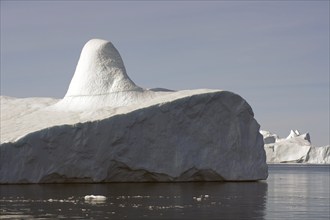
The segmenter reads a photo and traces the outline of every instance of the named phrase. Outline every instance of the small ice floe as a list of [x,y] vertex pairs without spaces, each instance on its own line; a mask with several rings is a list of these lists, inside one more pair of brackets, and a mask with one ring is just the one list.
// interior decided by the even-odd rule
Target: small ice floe
[[200,202],[203,200],[207,200],[209,197],[209,195],[205,194],[207,195],[201,195],[198,197],[193,197],[193,200],[197,200],[195,201]]
[[193,200],[195,200],[199,202],[202,200],[202,196],[200,197],[193,197]]
[[86,195],[84,198],[85,202],[90,203],[104,203],[107,198],[105,196],[99,195]]

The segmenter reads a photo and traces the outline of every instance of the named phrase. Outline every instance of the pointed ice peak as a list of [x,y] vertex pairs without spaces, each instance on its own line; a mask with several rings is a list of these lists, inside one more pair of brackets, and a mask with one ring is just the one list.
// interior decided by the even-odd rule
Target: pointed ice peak
[[303,139],[307,140],[310,144],[311,142],[311,141],[309,133],[304,133],[306,134],[301,135]]
[[291,130],[289,136],[285,139],[289,139],[293,138],[298,137],[302,139],[306,140],[310,143],[311,143],[310,136],[308,132],[303,134],[302,134],[297,130]]
[[123,61],[119,53],[112,43],[108,41],[99,39],[92,39],[86,43],[82,50],[75,72],[67,92],[66,97],[85,96],[90,96],[105,95],[110,93],[126,91],[139,90],[140,88],[134,84],[134,83],[127,75]]
[[301,133],[297,130],[291,130],[289,136],[285,139],[288,139],[299,136],[300,134]]

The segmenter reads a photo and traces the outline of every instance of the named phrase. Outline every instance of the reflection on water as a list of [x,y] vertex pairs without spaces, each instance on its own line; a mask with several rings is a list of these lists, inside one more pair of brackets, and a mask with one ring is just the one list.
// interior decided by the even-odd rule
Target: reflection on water
[[280,164],[278,165],[273,165],[269,166],[269,171],[271,174],[267,181],[269,185],[267,194],[266,219],[323,219],[330,220],[330,165],[288,165]]
[[[163,219],[274,219],[330,219],[329,209],[330,198],[329,184],[330,166],[294,165],[281,165],[271,165],[269,169],[269,177],[267,181],[257,182],[223,183],[218,182],[200,183],[127,183],[105,184],[56,184],[34,185],[0,185],[0,219],[60,218],[79,219]],[[104,201],[85,200],[85,195],[102,195],[107,197]]]
[[[48,217],[59,218],[63,217],[70,218],[92,218],[96,219],[119,218],[129,218],[133,219],[144,218],[157,219],[161,218],[172,219],[217,219],[221,218],[225,219],[229,219],[234,216],[238,219],[261,219],[264,215],[265,203],[265,199],[267,188],[267,184],[263,182],[250,182],[248,183],[141,183],[137,184],[133,183],[99,184],[68,184],[26,185],[4,185],[0,186],[1,192],[1,211],[2,217],[12,215],[24,217],[33,216],[37,218],[43,218]],[[85,201],[83,196],[91,194],[107,196],[107,200],[103,201]]]

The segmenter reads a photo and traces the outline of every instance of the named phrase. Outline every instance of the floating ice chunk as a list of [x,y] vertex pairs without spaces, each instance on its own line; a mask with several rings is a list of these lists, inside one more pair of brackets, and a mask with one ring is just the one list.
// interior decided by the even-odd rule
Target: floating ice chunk
[[90,201],[105,201],[106,199],[106,197],[101,195],[86,195],[84,198],[85,200]]

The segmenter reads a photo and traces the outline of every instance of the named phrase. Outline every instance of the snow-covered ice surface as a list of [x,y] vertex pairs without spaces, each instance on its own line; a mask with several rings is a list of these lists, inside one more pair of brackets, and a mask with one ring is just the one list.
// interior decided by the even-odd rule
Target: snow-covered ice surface
[[268,172],[262,136],[259,132],[260,127],[254,118],[253,111],[247,102],[238,95],[227,91],[203,89],[199,90],[172,91],[164,89],[144,89],[136,85],[128,77],[122,60],[118,52],[110,42],[95,39],[88,42],[83,49],[76,70],[65,97],[60,100],[48,98],[29,98],[21,99],[1,96],[1,105],[0,183],[91,182],[136,182],[159,181],[241,181],[267,179]]
[[330,164],[330,145],[320,147],[314,146],[311,143],[310,137],[309,133],[302,134],[297,130],[291,130],[287,138],[281,139],[279,136],[268,131],[261,130],[260,132],[264,138],[264,146],[268,163],[303,163]]

